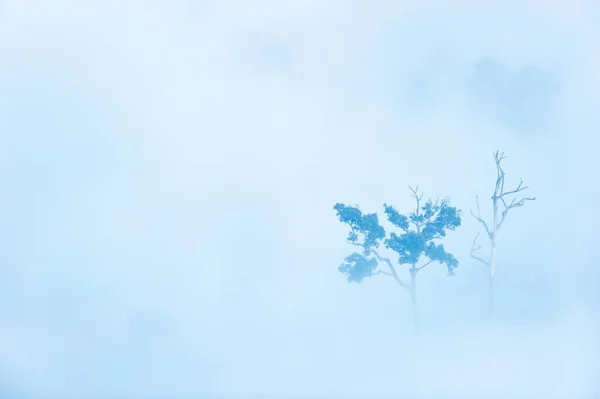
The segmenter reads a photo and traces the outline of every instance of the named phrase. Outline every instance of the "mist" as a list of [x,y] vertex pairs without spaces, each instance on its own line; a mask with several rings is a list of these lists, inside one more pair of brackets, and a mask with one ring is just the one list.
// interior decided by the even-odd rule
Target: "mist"
[[[600,10],[593,0],[551,4],[540,1],[471,2],[298,0],[144,1],[7,0],[0,3],[0,392],[6,397],[396,398],[589,397],[599,393],[600,279],[595,248],[599,240],[597,157],[600,90]],[[364,212],[377,212],[382,220],[384,202],[408,213],[413,205],[407,185],[419,186],[426,197],[447,196],[463,213],[463,224],[443,242],[460,262],[453,278],[439,264],[419,274],[422,332],[417,339],[412,327],[410,297],[390,280],[378,275],[350,285],[337,268],[354,249],[345,242],[348,231],[333,212],[334,203],[358,204]],[[516,185],[522,177],[537,200],[511,212],[498,238],[495,315],[491,323],[487,316],[487,269],[469,256],[472,239],[482,227],[468,214],[479,194],[483,216],[489,219],[496,172],[492,153],[504,150],[507,185]]]

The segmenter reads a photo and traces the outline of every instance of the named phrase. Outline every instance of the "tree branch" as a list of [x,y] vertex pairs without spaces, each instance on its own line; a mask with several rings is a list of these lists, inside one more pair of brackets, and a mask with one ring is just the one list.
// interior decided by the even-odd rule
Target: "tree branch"
[[417,218],[416,221],[411,221],[415,226],[417,230],[418,234],[420,232],[421,228],[423,225],[423,223],[418,221],[419,220],[420,208],[420,202],[422,199],[424,194],[422,193],[419,195],[418,191],[419,187],[414,188],[414,189],[409,185],[408,187],[410,191],[411,191],[413,195],[412,195],[416,200],[416,209],[415,214]]
[[388,258],[381,257],[378,252],[372,249],[370,249],[379,261],[386,262],[391,271],[391,274],[395,281],[401,286],[406,289],[410,289],[410,285],[404,282],[399,278],[393,265],[392,264],[391,260]]
[[502,202],[505,209],[502,212],[501,220],[498,224],[497,229],[499,230],[501,227],[507,215],[509,210],[515,208],[520,207],[524,205],[525,201],[531,201],[536,200],[536,197],[527,197],[523,198],[518,201],[517,201],[515,197],[508,206],[506,202],[501,196],[501,198]]
[[426,225],[431,222],[432,219],[439,214],[439,210],[438,207],[440,203],[440,198],[438,197],[437,196],[434,204],[433,202],[433,209],[435,210],[428,218],[423,220],[423,225]]
[[502,168],[501,161],[507,157],[502,153],[500,154],[498,150],[494,155],[497,171],[497,178],[495,187],[494,192],[494,197],[497,197],[499,192],[500,194],[504,189],[505,173]]
[[410,285],[402,281],[399,277],[390,259],[380,256],[378,252],[374,249],[359,243],[354,243],[346,240],[347,243],[355,246],[359,246],[368,251],[372,252],[380,262],[385,262],[390,269],[391,273],[384,272],[380,270],[378,271],[382,273],[380,274],[389,275],[401,286],[406,289],[410,290]]
[[492,233],[491,233],[487,224],[480,216],[480,208],[478,196],[476,196],[477,210],[477,215],[475,215],[472,209],[470,211],[472,216],[481,223],[484,227],[488,236],[488,237],[492,238]]
[[[494,230],[498,231],[502,225],[510,209],[523,206],[526,201],[531,201],[537,199],[534,197],[528,197],[518,200],[514,198],[509,205],[503,197],[516,194],[529,188],[529,186],[523,186],[524,182],[521,177],[519,184],[515,189],[504,192],[504,184],[505,174],[501,166],[501,161],[507,157],[502,153],[501,155],[498,151],[494,154],[497,170],[497,176],[496,187],[492,199],[496,210],[496,201],[500,200],[504,207],[500,221],[494,226]],[[495,219],[493,223],[497,223]]]
[[476,236],[474,239],[470,253],[470,256],[474,259],[475,259],[489,267],[490,265],[491,264],[480,257],[474,254],[477,250],[481,249],[481,246],[477,244],[477,238],[479,237],[479,233],[478,232]]
[[520,182],[516,189],[512,190],[507,192],[501,191],[499,196],[496,197],[498,198],[502,198],[508,195],[510,195],[515,194],[528,188],[530,187],[528,186],[522,186],[524,182],[523,179],[520,179]]
[[434,260],[430,260],[420,267],[416,268],[416,270],[417,272],[421,270],[427,266],[434,262]]
[[413,197],[417,200],[417,206],[422,199],[424,194],[422,192],[419,196],[418,192],[419,188],[418,186],[415,188],[414,189],[409,185],[408,187],[411,192],[413,193]]

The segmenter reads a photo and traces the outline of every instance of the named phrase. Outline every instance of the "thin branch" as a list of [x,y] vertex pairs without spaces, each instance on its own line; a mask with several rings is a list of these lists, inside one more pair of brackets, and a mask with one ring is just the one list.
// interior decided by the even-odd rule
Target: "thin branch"
[[504,152],[503,151],[500,155],[499,151],[495,151],[497,152],[494,155],[495,157],[498,162],[502,160],[507,158],[504,154]]
[[475,259],[488,266],[488,268],[491,264],[480,257],[476,255],[475,256],[475,252],[482,248],[481,247],[481,246],[477,244],[477,238],[479,237],[479,233],[478,232],[474,239],[470,253],[470,256],[474,259]]
[[528,197],[518,200],[514,197],[509,205],[503,197],[516,194],[529,188],[529,186],[524,186],[524,182],[521,177],[519,184],[515,189],[504,192],[504,179],[505,174],[501,166],[501,161],[506,158],[502,152],[501,156],[498,151],[494,154],[498,176],[494,193],[492,197],[495,209],[498,199],[501,201],[504,208],[499,223],[495,219],[494,222],[498,224],[494,226],[494,230],[498,231],[501,227],[510,209],[523,206],[526,201],[531,201],[537,199],[534,197]]
[[502,153],[500,154],[498,150],[494,155],[497,171],[497,178],[495,186],[493,198],[497,197],[499,193],[502,193],[504,189],[505,173],[501,165],[501,161],[507,157]]
[[414,195],[412,195],[416,200],[416,209],[415,213],[416,217],[416,221],[411,221],[415,226],[417,230],[417,233],[419,233],[423,224],[423,222],[419,222],[420,208],[420,202],[422,199],[424,194],[422,193],[419,195],[418,191],[419,187],[414,188],[414,189],[409,185],[408,187],[412,193]]
[[383,274],[381,275],[392,276],[393,278],[393,274],[391,273],[380,270],[377,271],[377,272],[372,275],[374,275]]
[[530,187],[528,186],[523,186],[524,181],[522,180],[524,179],[520,179],[520,182],[516,189],[506,192],[501,191],[499,196],[496,197],[498,198],[502,198],[508,195],[510,195],[515,194],[528,188]]
[[476,196],[477,210],[477,215],[474,213],[472,209],[470,211],[472,216],[481,223],[484,227],[489,238],[493,237],[486,222],[481,218],[480,213],[480,208],[478,196]]
[[501,193],[502,192],[504,185],[504,173],[498,164],[497,169],[497,179],[495,184],[494,193],[492,197],[493,198],[497,198],[500,192]]
[[532,201],[536,200],[536,197],[527,197],[523,198],[516,202],[516,198],[511,201],[510,205],[507,205],[505,201],[502,198],[502,202],[505,208],[502,213],[502,216],[500,221],[498,224],[497,229],[499,230],[501,227],[507,215],[509,210],[515,208],[520,207],[524,205],[525,201]]
[[417,272],[421,270],[427,266],[434,262],[434,260],[430,260],[420,267],[416,268],[416,270]]
[[494,156],[496,163],[498,169],[502,172],[503,172],[501,166],[501,161],[508,158],[504,155],[504,152],[500,153],[501,152],[497,151],[494,154]]
[[408,187],[411,192],[412,192],[413,196],[417,201],[417,205],[422,199],[424,194],[422,193],[419,195],[418,193],[419,187],[413,188],[409,185]]

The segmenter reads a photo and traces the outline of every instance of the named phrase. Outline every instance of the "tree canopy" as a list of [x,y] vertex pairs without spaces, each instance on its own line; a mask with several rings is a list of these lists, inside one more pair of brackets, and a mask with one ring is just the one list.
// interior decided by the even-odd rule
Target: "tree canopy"
[[[442,244],[434,242],[445,237],[448,230],[452,231],[461,225],[461,212],[450,205],[449,199],[435,200],[429,200],[422,205],[420,203],[422,197],[417,190],[411,189],[417,201],[417,208],[408,215],[401,214],[392,206],[384,204],[384,212],[389,222],[394,226],[400,229],[399,233],[392,232],[388,234],[380,224],[377,213],[364,214],[357,206],[348,206],[342,203],[337,203],[334,207],[340,222],[347,224],[350,228],[347,241],[351,244],[364,248],[362,253],[355,252],[349,255],[339,269],[347,278],[349,282],[359,282],[368,277],[379,274],[391,275],[398,279],[391,262],[386,262],[390,268],[389,272],[379,268],[379,261],[386,261],[375,251],[381,244],[398,254],[398,264],[403,265],[411,265],[410,272],[415,274],[423,268],[433,262],[444,264],[447,268],[449,275],[454,275],[454,271],[458,266],[458,261],[452,254],[447,252]],[[416,266],[423,259],[424,264]]]

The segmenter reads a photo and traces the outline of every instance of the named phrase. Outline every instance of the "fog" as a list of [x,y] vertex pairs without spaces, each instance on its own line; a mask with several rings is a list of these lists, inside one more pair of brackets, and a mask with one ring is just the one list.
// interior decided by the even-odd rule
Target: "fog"
[[[314,0],[128,1],[6,0],[0,3],[0,388],[6,397],[199,397],[204,398],[591,397],[600,391],[596,377],[600,372],[600,272],[597,267],[598,144],[600,85],[600,9],[594,1],[549,2],[537,1],[369,1]],[[344,241],[349,230],[337,219],[332,205],[340,201],[383,216],[383,202],[409,213],[413,204],[407,185],[420,186],[426,197],[447,196],[463,213],[463,224],[443,242],[460,261],[456,277],[447,277],[443,266],[433,265],[418,276],[422,327],[418,340],[412,328],[410,296],[383,275],[350,285],[337,268],[354,249]],[[504,151],[508,187],[524,179],[536,200],[510,212],[498,238],[495,320],[487,316],[487,269],[468,256],[472,240],[482,227],[468,214],[479,194],[484,217],[490,218],[495,174],[493,151]]]

